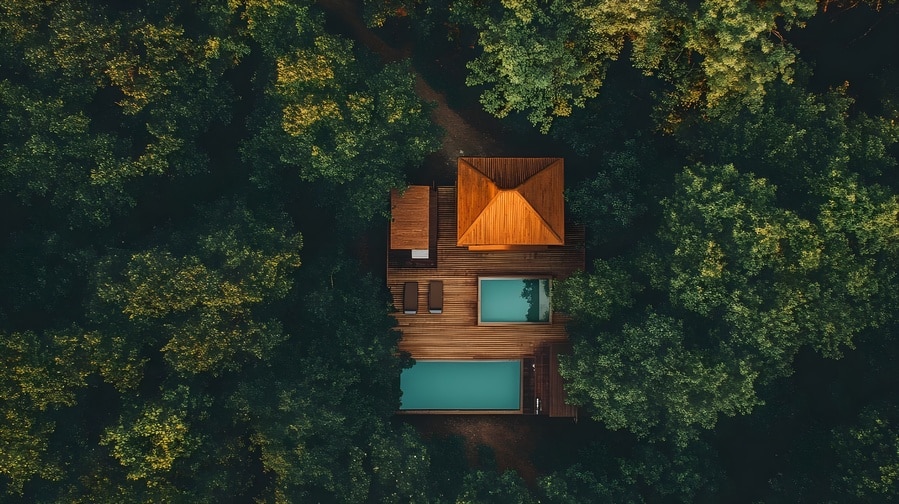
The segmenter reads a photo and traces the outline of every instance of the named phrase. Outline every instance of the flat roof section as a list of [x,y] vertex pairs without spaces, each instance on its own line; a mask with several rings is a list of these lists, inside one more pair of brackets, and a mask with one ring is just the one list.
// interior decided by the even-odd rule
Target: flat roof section
[[402,195],[396,190],[391,190],[391,206],[390,249],[395,250],[428,250],[430,233],[429,210],[431,190],[428,186],[409,186]]

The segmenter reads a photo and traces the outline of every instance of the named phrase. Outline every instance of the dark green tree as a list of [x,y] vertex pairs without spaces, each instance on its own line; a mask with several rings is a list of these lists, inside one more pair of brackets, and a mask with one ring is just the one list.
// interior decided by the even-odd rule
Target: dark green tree
[[[253,180],[259,187],[269,190],[286,187],[290,190],[308,192],[319,206],[335,211],[342,222],[366,222],[387,210],[384,195],[392,188],[405,186],[405,169],[419,163],[437,147],[437,131],[428,118],[428,108],[413,91],[414,80],[406,64],[377,65],[371,56],[354,50],[352,41],[325,32],[320,18],[305,8],[269,5],[264,10],[257,6],[250,11],[262,10],[266,13],[253,24],[249,33],[262,45],[266,57],[258,78],[266,83],[259,110],[253,121],[253,137],[243,150],[245,160],[254,166]],[[268,39],[273,26],[284,27],[286,22],[293,26],[275,40]]]
[[[695,435],[694,426],[713,427],[718,414],[746,413],[765,399],[756,394],[760,387],[792,372],[793,358],[806,346],[835,359],[854,347],[859,338],[893,321],[897,287],[896,265],[899,240],[899,200],[889,187],[880,183],[896,163],[890,152],[899,137],[894,121],[853,112],[843,89],[816,96],[796,87],[774,85],[758,111],[744,110],[716,121],[698,122],[677,132],[676,137],[690,157],[699,162],[676,177],[671,194],[662,201],[662,222],[655,239],[645,240],[637,249],[613,262],[598,262],[592,274],[577,275],[556,285],[556,305],[572,312],[575,352],[562,368],[571,382],[571,397],[600,411],[596,418],[650,437],[655,428],[685,440]],[[587,201],[588,191],[578,197]]]
[[573,218],[584,224],[587,229],[591,248],[598,250],[628,230],[634,228],[638,219],[647,213],[649,209],[648,202],[652,189],[650,181],[646,180],[648,173],[643,167],[662,163],[660,158],[647,152],[647,148],[638,139],[631,139],[625,143],[621,151],[605,153],[602,162],[595,175],[573,186],[566,191],[565,198]]
[[723,478],[714,449],[703,441],[696,441],[685,447],[681,447],[668,443],[638,443],[622,456],[616,456],[599,445],[592,444],[581,449],[579,456],[580,462],[563,471],[558,471],[539,480],[539,493],[542,502],[563,504],[586,502],[621,502],[632,503],[655,502],[692,502],[703,501],[714,494]]
[[86,378],[92,371],[89,358],[84,350],[80,330],[73,328],[39,334],[31,332],[0,333],[0,410],[0,447],[0,490],[7,495],[22,494],[25,485],[34,479],[57,481],[63,478],[64,466],[61,456],[48,448],[58,423],[66,421],[66,415],[75,404],[80,390],[86,386]]
[[[886,217],[869,239],[878,246],[866,250],[860,229],[852,229],[853,215],[865,208],[892,216],[896,198],[860,207],[862,191],[852,191],[856,204],[843,206],[840,202],[851,198],[835,192],[821,211],[818,224],[776,206],[776,190],[766,180],[738,173],[732,166],[710,167],[700,165],[686,170],[677,179],[674,194],[663,203],[665,219],[655,244],[648,244],[633,256],[630,266],[616,268],[598,262],[595,278],[578,275],[558,286],[558,306],[570,311],[578,322],[570,330],[575,346],[572,356],[561,363],[572,401],[589,406],[595,418],[614,428],[626,428],[640,435],[671,439],[682,445],[697,435],[695,427],[713,428],[719,415],[746,414],[760,402],[755,385],[791,374],[793,357],[805,344],[828,356],[837,357],[866,329],[877,327],[889,319],[895,290],[894,251],[885,250],[897,224]],[[635,310],[629,296],[642,288],[647,288]],[[832,217],[831,207],[843,207],[846,213]],[[849,238],[863,247],[855,250],[847,245]]]
[[204,372],[215,374],[239,369],[246,361],[264,360],[286,336],[272,310],[272,304],[284,298],[292,287],[292,273],[300,264],[298,253],[302,245],[301,236],[290,231],[286,217],[274,215],[270,220],[256,216],[242,204],[225,201],[209,209],[201,211],[194,226],[175,232],[171,239],[171,248],[154,247],[129,254],[120,253],[104,261],[97,281],[98,299],[95,317],[103,335],[98,339],[112,338],[112,342],[97,342],[102,348],[116,350],[115,336],[124,335],[138,345],[162,351],[174,370],[185,375]]
[[507,471],[500,473],[490,470],[478,470],[468,474],[464,479],[461,490],[456,500],[459,504],[475,503],[496,504],[512,503],[517,504],[527,504],[536,502],[520,476],[515,471]]
[[665,123],[678,123],[682,109],[696,107],[716,116],[744,107],[759,109],[770,82],[792,80],[796,51],[785,42],[780,30],[797,26],[816,13],[818,4],[812,1],[792,1],[743,4],[722,1],[617,3],[585,1],[507,2],[491,7],[461,2],[455,4],[456,20],[476,26],[483,53],[470,63],[469,86],[486,85],[481,101],[487,111],[502,118],[512,112],[525,112],[532,123],[546,133],[555,118],[569,116],[574,107],[581,107],[600,92],[609,64],[623,55],[627,46],[632,65],[648,75],[656,75],[668,86]]
[[205,434],[193,425],[203,420],[211,400],[205,396],[192,393],[187,386],[181,385],[172,390],[163,391],[157,399],[142,398],[130,401],[122,415],[116,423],[105,430],[100,440],[100,446],[108,446],[110,454],[121,466],[125,473],[125,479],[143,482],[149,488],[169,486],[173,475],[184,474],[192,469],[185,462],[204,445]]
[[889,502],[896,502],[899,498],[899,406],[893,402],[869,405],[860,414],[856,425],[833,429],[831,445],[836,454],[837,463],[832,481],[836,495],[841,495],[851,500]]
[[376,500],[389,502],[426,501],[428,457],[425,451],[408,432],[394,432],[385,419],[399,407],[399,384],[397,378],[401,363],[395,356],[399,334],[392,329],[395,322],[386,312],[386,293],[368,277],[359,277],[348,263],[319,264],[307,269],[304,293],[296,299],[297,325],[290,324],[292,334],[269,364],[250,373],[238,386],[232,400],[235,417],[248,431],[254,449],[258,451],[267,478],[260,497],[278,502],[305,500],[340,502],[366,502]]
[[230,17],[208,5],[199,6],[200,15],[210,23],[195,34],[173,20],[188,14],[176,3],[168,9],[114,13],[77,1],[55,3],[15,2],[4,7],[0,41],[4,47],[0,60],[5,79],[0,80],[0,127],[4,144],[0,164],[4,180],[2,189],[27,205],[46,197],[55,210],[64,212],[74,225],[106,225],[111,215],[135,204],[134,183],[139,180],[199,173],[206,169],[207,155],[199,148],[199,137],[211,124],[229,121],[233,94],[223,75],[246,51],[229,30]]

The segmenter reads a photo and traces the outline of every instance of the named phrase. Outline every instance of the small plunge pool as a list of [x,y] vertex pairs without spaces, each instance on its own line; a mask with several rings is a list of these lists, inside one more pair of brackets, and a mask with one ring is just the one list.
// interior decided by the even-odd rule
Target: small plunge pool
[[479,277],[479,324],[502,323],[550,323],[550,278],[543,278]]

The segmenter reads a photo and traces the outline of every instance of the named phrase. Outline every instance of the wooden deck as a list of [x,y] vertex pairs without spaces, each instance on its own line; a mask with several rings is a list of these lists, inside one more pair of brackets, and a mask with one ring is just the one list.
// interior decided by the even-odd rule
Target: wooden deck
[[563,387],[563,381],[558,369],[558,355],[570,353],[571,347],[569,343],[553,343],[548,345],[541,346],[537,351],[535,357],[535,397],[540,399],[541,403],[538,414],[553,417],[578,417],[578,408],[565,403],[567,396]]
[[[480,252],[457,246],[456,196],[454,187],[439,187],[438,200],[437,266],[426,268],[401,267],[388,263],[387,280],[396,307],[402,307],[403,282],[414,281],[419,282],[419,313],[414,315],[394,313],[403,335],[399,349],[409,352],[416,359],[485,359],[520,358],[533,355],[541,344],[567,341],[564,316],[554,312],[551,324],[520,324],[477,326],[477,276],[530,275],[549,276],[556,279],[565,278],[576,270],[584,268],[584,228],[568,224],[565,235],[566,245],[541,250]],[[428,280],[442,280],[444,284],[444,309],[442,314],[429,314],[427,308]]]

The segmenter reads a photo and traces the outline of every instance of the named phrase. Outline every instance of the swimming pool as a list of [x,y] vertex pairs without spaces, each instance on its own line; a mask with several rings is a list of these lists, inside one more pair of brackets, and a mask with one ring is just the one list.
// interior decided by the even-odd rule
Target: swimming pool
[[400,410],[406,412],[489,411],[498,412],[519,412],[521,407],[521,360],[474,360],[464,361],[436,360],[434,361],[418,361],[410,368],[403,370],[400,377],[402,396]]
[[550,278],[479,277],[479,324],[502,323],[550,323]]

